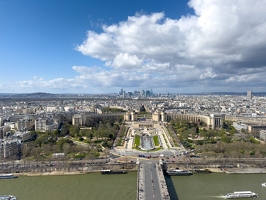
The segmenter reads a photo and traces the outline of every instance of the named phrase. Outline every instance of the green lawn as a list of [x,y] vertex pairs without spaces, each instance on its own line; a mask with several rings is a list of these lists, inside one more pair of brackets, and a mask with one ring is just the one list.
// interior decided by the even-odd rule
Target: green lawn
[[155,146],[158,147],[156,146],[160,146],[158,135],[157,135],[153,137]]
[[136,135],[134,139],[136,139],[134,141],[134,145],[135,147],[139,147],[140,145],[140,136],[138,136]]

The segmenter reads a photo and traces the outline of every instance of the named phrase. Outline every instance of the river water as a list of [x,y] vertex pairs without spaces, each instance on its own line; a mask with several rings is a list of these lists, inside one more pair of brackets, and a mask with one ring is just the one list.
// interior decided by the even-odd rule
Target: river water
[[[137,172],[130,172],[127,174],[105,175],[98,173],[92,173],[84,175],[46,176],[31,176],[33,177],[21,176],[16,179],[0,179],[0,194],[3,195],[11,194],[16,196],[20,200],[132,200],[136,200],[137,182]],[[170,194],[173,200],[217,200],[222,199],[222,194],[235,191],[249,190],[259,194],[258,200],[266,200],[266,189],[261,186],[261,182],[266,182],[266,174],[234,174],[212,173],[210,174],[195,174],[191,176],[176,176],[166,177],[167,182],[169,185]]]

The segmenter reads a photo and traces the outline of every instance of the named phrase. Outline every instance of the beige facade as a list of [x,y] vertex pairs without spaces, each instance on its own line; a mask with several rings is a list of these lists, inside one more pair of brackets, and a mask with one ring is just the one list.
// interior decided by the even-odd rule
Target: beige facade
[[266,125],[249,125],[248,128],[248,132],[254,136],[256,137],[260,137],[259,136],[261,130],[266,130]]
[[27,130],[29,123],[29,122],[24,119],[19,119],[16,123],[17,130],[21,131],[26,130]]
[[35,131],[46,132],[46,127],[47,119],[43,118],[38,118],[40,119],[36,119],[35,122]]
[[[124,116],[125,118],[124,113],[114,113],[100,114],[88,113],[84,113],[82,114],[74,114],[72,118],[72,124],[74,125],[78,125],[85,126],[87,121],[91,119],[119,119],[119,118]],[[134,119],[135,121],[135,118]]]
[[224,120],[224,115],[215,114],[207,115],[203,115],[185,114],[167,114],[167,121],[168,121],[176,119],[180,119],[185,120],[191,122],[198,123],[202,122],[202,123],[206,124],[207,128],[211,128],[213,129],[218,128],[222,128]]
[[129,111],[125,113],[124,117],[124,121],[136,121],[137,119],[137,114],[133,111]]
[[232,116],[227,116],[226,114],[225,119],[226,120],[235,122],[239,122],[241,121],[242,123],[249,124],[255,124],[253,125],[258,124],[256,125],[262,124],[266,124],[266,117],[251,117],[235,116],[236,115]]
[[224,115],[214,114],[210,114],[210,122],[209,126],[213,127],[212,128],[212,129],[217,128],[221,128],[223,127],[224,117],[225,119]]
[[155,121],[160,122],[164,122],[166,117],[166,115],[164,111],[160,110],[156,110],[153,114],[152,116],[152,120]]
[[79,125],[83,126],[85,123],[84,116],[80,114],[75,114],[72,118],[72,124],[75,125]]
[[[155,122],[168,122],[171,120],[180,119],[195,123],[202,122],[205,124],[206,124],[207,128],[214,128],[212,129],[218,128],[222,128],[225,116],[223,115],[218,114],[204,115],[184,114],[165,113],[163,110],[159,110],[158,108],[152,115],[152,120]],[[127,112],[124,116],[124,120],[127,121],[136,121],[137,119],[135,117],[133,118],[130,117],[130,112]]]

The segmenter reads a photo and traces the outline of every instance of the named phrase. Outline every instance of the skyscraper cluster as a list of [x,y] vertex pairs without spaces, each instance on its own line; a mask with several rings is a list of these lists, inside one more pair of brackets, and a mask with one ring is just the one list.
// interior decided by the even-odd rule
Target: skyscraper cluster
[[150,97],[154,95],[152,89],[150,90],[136,90],[133,92],[127,92],[122,89],[119,91],[119,95],[124,98],[129,97]]

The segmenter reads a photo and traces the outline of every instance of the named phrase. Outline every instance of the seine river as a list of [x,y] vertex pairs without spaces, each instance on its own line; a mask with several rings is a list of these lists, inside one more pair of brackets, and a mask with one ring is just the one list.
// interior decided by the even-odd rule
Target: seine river
[[[132,200],[136,200],[137,172],[129,172],[128,174],[106,175],[102,175],[99,173],[94,173],[83,175],[49,176],[31,176],[33,177],[21,176],[16,179],[0,179],[0,194],[3,195],[11,194],[16,196],[20,200]],[[258,200],[266,200],[266,189],[261,186],[261,182],[266,182],[266,174],[234,174],[213,173],[209,174],[195,174],[191,176],[177,176],[167,177],[167,181],[170,185],[170,194],[172,199],[185,200],[217,200],[222,199],[222,194],[235,191],[249,190],[259,194]]]

